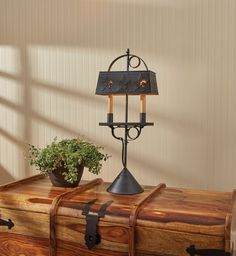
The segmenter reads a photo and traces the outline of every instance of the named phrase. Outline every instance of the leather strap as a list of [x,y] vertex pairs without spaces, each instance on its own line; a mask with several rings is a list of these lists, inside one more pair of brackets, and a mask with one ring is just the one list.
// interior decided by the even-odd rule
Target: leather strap
[[75,188],[74,189],[63,193],[54,198],[50,208],[50,252],[50,256],[56,256],[57,252],[57,248],[56,231],[55,217],[57,213],[59,205],[62,199],[63,199],[66,197],[71,197],[75,195],[79,194],[101,183],[102,181],[102,179],[96,179],[88,183]]
[[[232,214],[226,216],[226,226],[225,230],[226,248],[227,252],[229,249],[232,255],[232,256],[236,256],[236,190],[234,190],[232,196]],[[230,241],[229,246],[227,242],[229,239]]]
[[160,191],[166,187],[166,185],[162,183],[160,184],[152,190],[150,191],[134,205],[132,210],[131,211],[129,222],[129,241],[128,255],[131,256],[135,256],[135,227],[137,223],[137,217],[140,210],[142,206],[152,198],[155,194],[160,193]]
[[227,213],[225,220],[224,232],[225,244],[225,248],[224,248],[226,252],[231,252],[229,251],[233,250],[233,242],[231,245],[232,237],[231,239],[231,234],[232,218],[232,213]]

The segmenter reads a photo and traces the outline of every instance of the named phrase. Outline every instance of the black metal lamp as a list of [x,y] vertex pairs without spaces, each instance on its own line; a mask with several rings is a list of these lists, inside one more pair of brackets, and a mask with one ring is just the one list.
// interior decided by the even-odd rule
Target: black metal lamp
[[[96,95],[101,95],[108,96],[108,107],[107,122],[98,123],[101,126],[107,126],[111,128],[112,136],[122,142],[122,159],[123,169],[106,191],[116,194],[132,195],[143,192],[143,188],[138,183],[127,168],[127,148],[128,142],[135,140],[140,136],[142,129],[146,126],[153,126],[155,123],[146,122],[146,95],[158,95],[156,76],[154,72],[148,70],[146,63],[139,57],[130,53],[128,48],[126,54],[120,56],[113,60],[106,72],[100,72],[99,75],[96,91]],[[113,122],[113,97],[117,95],[122,95],[126,97],[125,120],[124,122]],[[128,122],[128,95],[140,95],[140,118],[139,122]],[[118,60],[125,57],[127,58],[127,71],[111,71],[113,64]],[[130,67],[134,69],[138,68],[141,63],[145,66],[146,70],[136,71],[129,71]],[[120,137],[115,134],[115,130],[120,128],[124,130],[124,137]],[[133,58],[137,59],[138,63],[134,66],[130,65]],[[131,129],[136,129],[136,135],[131,137]]]

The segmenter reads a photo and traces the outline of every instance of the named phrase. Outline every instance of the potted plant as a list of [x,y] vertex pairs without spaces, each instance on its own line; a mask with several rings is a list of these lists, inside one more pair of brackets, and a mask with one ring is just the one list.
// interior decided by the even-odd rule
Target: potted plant
[[102,161],[106,161],[108,159],[108,155],[101,152],[102,147],[96,145],[92,143],[79,138],[68,139],[64,139],[58,142],[56,137],[52,143],[43,148],[40,148],[33,145],[29,144],[29,155],[30,165],[36,166],[36,167],[42,174],[49,175],[51,181],[54,186],[67,187],[77,187],[81,179],[83,173],[84,167],[87,167],[89,172],[96,174],[100,172],[102,165]]

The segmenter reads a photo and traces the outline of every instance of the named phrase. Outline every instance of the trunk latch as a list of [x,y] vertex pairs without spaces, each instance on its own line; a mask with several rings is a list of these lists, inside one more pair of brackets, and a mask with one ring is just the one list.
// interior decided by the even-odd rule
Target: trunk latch
[[8,219],[8,221],[1,219],[0,220],[0,226],[7,226],[9,230],[10,229],[14,227],[14,224],[11,219]]
[[92,249],[93,247],[101,242],[101,237],[97,230],[99,219],[104,217],[106,212],[106,209],[110,206],[113,201],[108,201],[101,206],[98,212],[98,214],[90,214],[89,212],[91,207],[97,200],[98,199],[94,199],[86,204],[83,209],[82,214],[86,216],[86,226],[85,239],[85,243],[88,248],[88,249]]
[[229,256],[232,254],[228,252],[223,251],[225,250],[213,249],[196,249],[194,245],[192,245],[187,248],[186,247],[186,252],[191,256]]

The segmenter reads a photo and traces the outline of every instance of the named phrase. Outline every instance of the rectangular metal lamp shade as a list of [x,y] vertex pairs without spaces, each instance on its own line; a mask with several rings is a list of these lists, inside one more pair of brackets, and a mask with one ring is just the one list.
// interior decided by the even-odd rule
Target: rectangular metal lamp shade
[[138,95],[142,94],[153,95],[158,95],[158,91],[156,79],[156,74],[151,71],[109,71],[105,72],[100,72],[97,85],[96,92],[97,95],[123,95],[127,94],[132,95]]

